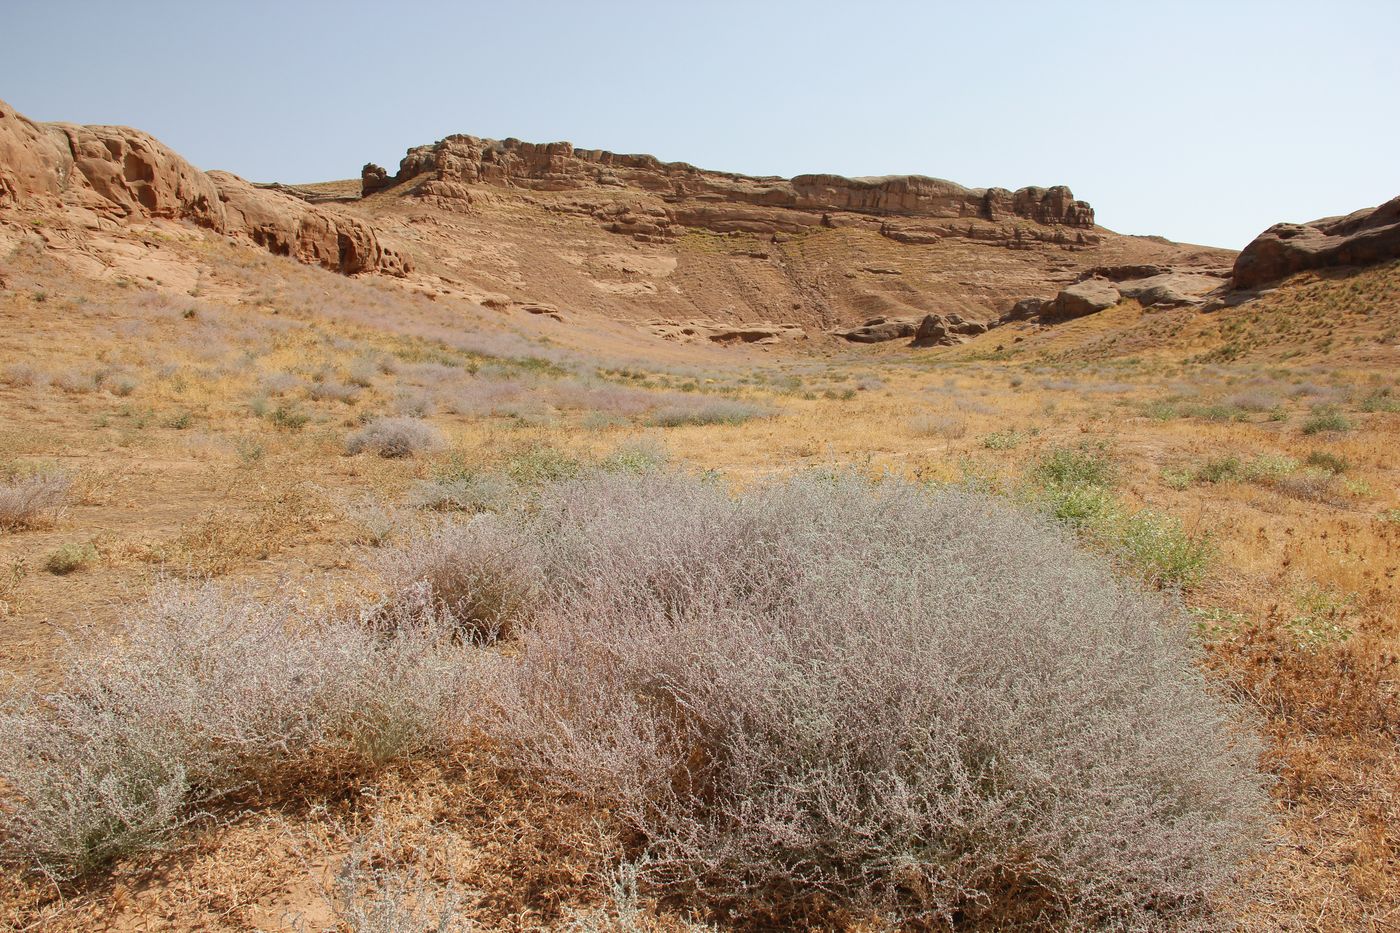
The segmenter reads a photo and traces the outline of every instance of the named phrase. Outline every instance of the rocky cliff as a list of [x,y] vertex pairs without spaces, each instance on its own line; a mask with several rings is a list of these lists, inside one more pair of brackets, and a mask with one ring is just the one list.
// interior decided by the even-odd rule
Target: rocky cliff
[[0,100],[0,210],[50,212],[69,209],[100,221],[122,223],[149,218],[186,220],[223,234],[248,240],[280,255],[287,255],[346,274],[375,271],[403,273],[406,260],[381,245],[372,226],[360,219],[314,206],[290,195],[257,188],[229,173],[200,171],[150,135],[127,127],[35,123]]
[[[1143,307],[1191,305],[1235,259],[1232,252],[1126,236],[1095,226],[1093,209],[1064,186],[976,189],[916,174],[864,179],[814,173],[790,178],[751,176],[558,143],[536,144],[455,136],[409,150],[395,173],[367,164],[359,180],[255,185],[227,173],[200,170],[147,134],[123,127],[35,123],[0,104],[0,258],[21,242],[43,249],[83,274],[133,278],[185,292],[215,279],[199,241],[215,234],[341,273],[392,272],[396,284],[432,299],[558,326],[558,338],[622,323],[664,340],[732,345],[790,345],[820,352],[857,343],[910,337],[923,347],[967,340],[1004,321],[1046,323],[1081,312],[1055,297],[1086,277],[1106,278],[1108,298],[1135,297]],[[174,237],[152,237],[149,228],[173,220],[187,226]]]
[[1238,256],[1234,266],[1233,285],[1240,289],[1256,288],[1301,271],[1333,267],[1365,265],[1400,258],[1400,196],[1377,207],[1363,209],[1342,217],[1330,217],[1301,224],[1283,223],[1274,225],[1252,241]]
[[925,242],[952,235],[1012,243],[1028,239],[1086,246],[1096,241],[1093,209],[1064,186],[1040,187],[971,189],[946,180],[914,175],[856,179],[827,174],[800,175],[790,179],[702,170],[684,162],[663,162],[650,155],[625,155],[602,150],[577,149],[566,141],[542,144],[456,135],[408,151],[394,176],[372,163],[362,169],[362,188],[367,196],[402,185],[410,193],[448,207],[468,207],[483,187],[594,194],[592,198],[558,202],[563,208],[593,215],[610,230],[646,240],[675,237],[688,227],[724,233],[790,233],[825,225],[871,223],[886,236],[908,242]]

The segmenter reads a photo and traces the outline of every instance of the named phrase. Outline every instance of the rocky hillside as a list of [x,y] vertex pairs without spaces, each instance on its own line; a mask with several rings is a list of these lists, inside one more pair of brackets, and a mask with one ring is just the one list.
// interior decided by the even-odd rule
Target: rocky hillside
[[[1192,301],[1225,283],[1233,252],[1116,234],[1095,224],[1093,208],[1064,186],[974,189],[922,175],[851,179],[833,175],[755,177],[556,143],[540,144],[457,135],[409,150],[393,175],[372,163],[362,169],[361,200],[344,208],[368,218],[411,257],[421,276],[438,294],[460,294],[491,306],[574,318],[598,315],[627,321],[666,339],[827,347],[907,338],[922,347],[956,342],[997,325],[1026,298],[1055,304],[1061,291],[1099,273],[1120,283],[1174,274],[1166,301]],[[316,197],[345,189],[338,183],[302,193]],[[1055,306],[1074,317],[1073,297]]]
[[647,339],[825,351],[897,339],[915,348],[956,344],[1003,324],[1053,325],[1133,299],[1145,307],[1219,306],[1249,297],[1240,293],[1294,272],[1329,265],[1372,261],[1395,254],[1396,202],[1344,218],[1271,228],[1243,253],[1115,233],[1095,224],[1093,208],[1064,186],[975,189],[917,174],[863,179],[811,173],[788,179],[712,171],[642,155],[458,135],[409,149],[395,173],[367,164],[359,180],[305,185],[252,184],[225,172],[201,171],[146,133],[122,127],[35,123],[0,103],[0,250],[32,242],[88,275],[133,277],[183,289],[202,275],[196,249],[170,249],[158,226],[174,222],[181,237],[220,236],[349,275],[383,274],[404,289],[513,319],[544,321],[565,344],[590,325],[625,326]]

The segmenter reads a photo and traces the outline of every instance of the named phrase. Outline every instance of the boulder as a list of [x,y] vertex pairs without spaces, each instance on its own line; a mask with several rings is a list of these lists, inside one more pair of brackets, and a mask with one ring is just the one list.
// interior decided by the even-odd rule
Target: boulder
[[1077,276],[1076,281],[1083,281],[1093,278],[1103,278],[1115,282],[1146,278],[1159,275],[1171,271],[1167,268],[1156,264],[1128,264],[1124,265],[1099,266],[1086,270]]
[[918,347],[941,346],[951,346],[962,342],[968,337],[986,332],[990,328],[984,323],[965,320],[959,314],[929,314],[922,319],[914,336],[912,346]]
[[1326,218],[1303,224],[1281,223],[1271,227],[1246,246],[1236,259],[1232,275],[1232,286],[1237,289],[1253,289],[1301,271],[1325,268],[1374,264],[1400,257],[1400,196],[1377,207],[1360,210],[1344,217]]
[[1054,300],[1044,305],[1041,310],[1041,319],[1052,322],[1074,319],[1103,311],[1118,304],[1121,298],[1118,288],[1112,283],[1104,279],[1090,279],[1070,286],[1060,292]]
[[375,163],[368,163],[363,166],[361,174],[361,197],[367,196],[390,187],[393,183],[385,169]]
[[0,207],[13,207],[26,200],[38,199],[56,201],[67,186],[73,167],[73,158],[68,139],[59,128],[30,121],[0,100]]
[[257,188],[230,173],[214,171],[207,176],[215,183],[225,219],[223,233],[249,239],[275,254],[288,256],[348,275],[373,271],[401,274],[409,270],[402,258],[382,247],[370,225],[359,219],[310,205],[291,195]]
[[1210,275],[1175,272],[1168,272],[1139,279],[1118,282],[1116,286],[1122,297],[1135,299],[1144,307],[1176,307],[1200,304],[1206,295],[1220,286],[1220,280]]
[[897,318],[893,319],[880,317],[868,320],[859,327],[843,331],[838,331],[837,335],[851,342],[864,343],[874,343],[911,337],[915,335],[919,325],[914,318]]
[[1004,324],[1014,322],[1030,320],[1039,317],[1045,304],[1047,303],[1047,299],[1033,297],[1019,300],[999,318],[999,323]]
[[684,321],[653,319],[640,325],[654,335],[664,339],[685,342],[707,342],[723,345],[752,344],[761,345],[772,345],[786,340],[805,339],[806,335],[800,325],[787,323],[759,322],[733,324],[706,319]]

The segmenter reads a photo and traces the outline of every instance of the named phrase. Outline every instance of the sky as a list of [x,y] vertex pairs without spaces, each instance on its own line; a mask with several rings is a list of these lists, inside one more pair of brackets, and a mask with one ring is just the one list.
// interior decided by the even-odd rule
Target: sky
[[1095,207],[1099,223],[1119,231],[1238,249],[1272,223],[1348,213],[1400,195],[1400,0],[1145,2],[782,2],[566,0],[380,3],[256,0],[219,4],[202,0],[0,0],[0,97],[34,120],[130,125],[149,132],[203,169],[222,168],[256,181],[303,182],[356,177],[365,161],[395,169],[406,148],[458,133],[634,152],[745,174],[933,175],[974,187],[1066,184]]

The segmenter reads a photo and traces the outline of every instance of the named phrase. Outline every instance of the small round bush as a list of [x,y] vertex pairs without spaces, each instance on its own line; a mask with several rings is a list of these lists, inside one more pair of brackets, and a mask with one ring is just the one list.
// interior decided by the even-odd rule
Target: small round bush
[[1114,578],[1107,562],[1076,550],[1071,537],[1048,521],[974,493],[811,475],[732,498],[712,483],[649,472],[590,476],[547,488],[519,528],[500,526],[519,561],[539,574],[534,612],[510,655],[495,660],[485,727],[517,763],[618,813],[643,841],[642,877],[659,891],[687,896],[724,914],[779,926],[803,925],[799,912],[819,903],[885,911],[892,919],[941,927],[1162,928],[1196,921],[1264,838],[1266,786],[1256,767],[1258,743],[1235,707],[1209,690],[1197,668],[1189,627],[1166,599]]
[[398,458],[441,449],[445,444],[445,439],[439,430],[430,424],[417,419],[405,417],[382,417],[374,420],[348,437],[346,443],[347,454],[353,455],[370,450],[385,458]]

